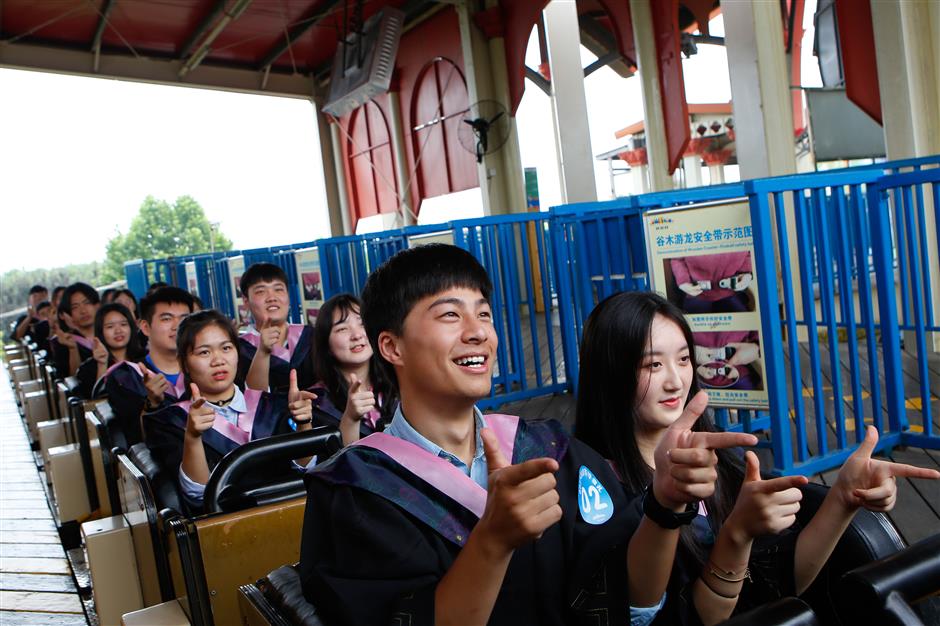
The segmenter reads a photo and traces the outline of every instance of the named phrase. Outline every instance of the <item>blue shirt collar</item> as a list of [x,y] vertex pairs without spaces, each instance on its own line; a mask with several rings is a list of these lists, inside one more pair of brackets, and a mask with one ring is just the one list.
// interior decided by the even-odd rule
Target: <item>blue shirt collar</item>
[[384,432],[389,435],[397,437],[416,445],[432,454],[448,461],[467,475],[483,488],[487,488],[487,478],[488,474],[485,455],[480,431],[487,426],[484,417],[478,408],[474,407],[475,431],[475,450],[474,457],[469,467],[456,456],[446,451],[414,429],[402,413],[400,403],[392,420]]

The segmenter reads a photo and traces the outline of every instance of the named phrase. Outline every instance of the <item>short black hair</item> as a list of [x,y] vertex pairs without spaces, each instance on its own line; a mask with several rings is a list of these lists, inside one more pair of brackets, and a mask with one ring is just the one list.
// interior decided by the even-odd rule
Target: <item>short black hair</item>
[[97,291],[89,284],[82,282],[77,282],[68,286],[63,294],[62,299],[59,307],[69,313],[71,312],[71,300],[72,296],[78,293],[84,296],[93,304],[100,304],[100,297]]
[[47,300],[44,300],[37,304],[36,309],[37,312],[40,311],[45,308],[51,307],[51,302]]
[[39,284],[36,284],[31,287],[28,292],[28,295],[33,295],[39,293],[47,293],[48,289],[44,286]]
[[149,285],[146,294],[145,292],[145,297],[149,295],[158,289],[169,286],[169,284],[165,282],[161,281],[155,281]]
[[[374,351],[379,354],[378,337],[384,330],[401,336],[405,318],[418,301],[451,288],[462,287],[478,290],[486,300],[490,299],[492,284],[486,271],[472,254],[455,246],[443,244],[429,244],[398,252],[370,275],[362,292],[362,319]],[[398,380],[391,367],[382,359],[388,373],[393,380]]]
[[259,282],[271,282],[279,280],[288,286],[288,279],[286,274],[282,268],[272,263],[261,262],[252,264],[247,269],[241,277],[239,283],[240,290],[243,296],[247,296],[248,289]]
[[113,301],[115,295],[117,290],[116,288],[106,288],[100,295],[101,301],[103,304],[107,304]]
[[191,314],[194,307],[193,296],[186,291],[178,287],[172,286],[164,286],[151,291],[140,301],[140,319],[145,320],[151,324],[155,311],[156,305],[161,303],[168,304],[182,304],[188,307]]

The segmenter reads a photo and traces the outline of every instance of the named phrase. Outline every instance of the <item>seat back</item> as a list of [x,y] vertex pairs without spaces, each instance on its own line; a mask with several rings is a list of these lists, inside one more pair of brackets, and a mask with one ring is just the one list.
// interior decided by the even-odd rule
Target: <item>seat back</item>
[[154,496],[153,484],[147,474],[155,476],[155,464],[149,458],[149,450],[142,444],[138,444],[140,449],[126,453],[116,450],[115,461],[121,510],[131,530],[144,604],[150,606],[176,598],[169,562],[167,537],[163,531],[166,520],[180,515],[171,509],[160,509]]
[[[883,514],[861,509],[855,515],[834,549],[826,564],[808,590],[800,596],[811,606],[822,623],[841,624],[837,602],[838,581],[845,573],[864,564],[898,552],[906,546],[888,518]],[[829,491],[827,487],[811,483],[802,488],[803,498],[797,518],[798,522],[805,527],[818,509]]]
[[909,606],[940,593],[940,532],[903,550],[876,561],[861,565],[845,575],[840,582],[839,603],[848,624],[852,621],[876,621],[880,623],[907,624],[936,623],[940,613],[937,598],[932,598],[919,607],[925,618],[914,620],[916,614]]
[[721,623],[722,626],[751,626],[757,624],[764,626],[816,626],[822,623],[810,607],[803,601],[794,597],[787,597],[773,601]]

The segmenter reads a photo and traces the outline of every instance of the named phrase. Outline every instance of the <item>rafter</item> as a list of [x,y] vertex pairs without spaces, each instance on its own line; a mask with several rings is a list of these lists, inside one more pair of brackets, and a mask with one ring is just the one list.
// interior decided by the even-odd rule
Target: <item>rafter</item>
[[258,69],[263,69],[270,66],[298,39],[329,15],[334,7],[339,4],[339,0],[326,0],[322,2],[316,1],[306,13],[306,17],[298,21],[290,28],[285,36],[268,51],[259,63]]
[[224,10],[226,5],[226,0],[217,0],[212,7],[203,17],[197,26],[189,35],[177,53],[178,58],[185,59],[192,52],[193,48],[199,40],[217,20]]

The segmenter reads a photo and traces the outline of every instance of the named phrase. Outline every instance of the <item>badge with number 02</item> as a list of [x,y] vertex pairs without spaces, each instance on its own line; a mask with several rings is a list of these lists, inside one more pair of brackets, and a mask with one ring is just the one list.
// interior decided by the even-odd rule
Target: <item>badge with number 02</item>
[[599,525],[604,523],[612,517],[614,509],[612,500],[606,489],[589,469],[585,466],[581,466],[579,470],[579,478],[578,499],[580,515],[585,522],[594,525]]

